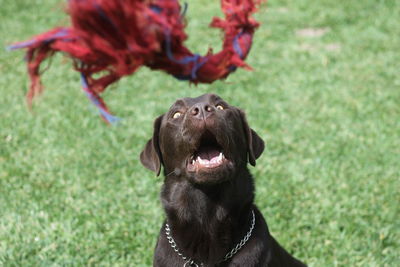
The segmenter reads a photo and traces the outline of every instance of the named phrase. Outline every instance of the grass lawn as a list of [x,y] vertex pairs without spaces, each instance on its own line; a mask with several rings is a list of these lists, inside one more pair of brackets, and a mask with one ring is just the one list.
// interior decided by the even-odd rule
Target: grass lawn
[[[255,177],[257,189],[256,202],[267,219],[271,231],[284,247],[311,266],[398,266],[400,258],[400,2],[396,0],[320,0],[272,0],[256,14],[262,26],[256,34],[254,45],[247,62],[255,69],[251,72],[239,70],[225,81],[210,85],[190,86],[163,73],[142,69],[132,76],[121,80],[103,95],[115,115],[124,119],[117,127],[108,127],[100,119],[80,89],[79,75],[73,70],[70,61],[59,55],[52,62],[52,67],[42,76],[46,91],[35,102],[32,114],[27,111],[24,97],[28,82],[22,51],[10,52],[0,49],[0,266],[151,266],[154,245],[164,216],[158,196],[162,180],[142,167],[138,159],[140,151],[151,134],[153,119],[168,109],[176,98],[215,92],[231,103],[246,110],[250,124],[268,144],[266,150],[252,171]],[[62,8],[65,1],[0,0],[0,42],[2,46],[29,38],[54,26],[69,24]],[[203,55],[210,45],[217,50],[221,47],[220,32],[207,28],[212,16],[220,14],[218,1],[189,1],[188,19],[189,47]]]

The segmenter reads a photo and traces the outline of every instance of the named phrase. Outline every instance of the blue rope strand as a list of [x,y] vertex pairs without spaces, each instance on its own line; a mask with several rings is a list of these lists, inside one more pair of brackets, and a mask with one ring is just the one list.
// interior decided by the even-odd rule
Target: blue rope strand
[[[13,50],[24,48],[28,47],[38,42],[37,39],[33,39],[25,42],[20,43],[13,45],[7,46],[6,49],[10,51]],[[53,41],[58,38],[61,38],[67,36],[68,32],[68,30],[64,28],[62,29],[61,29],[48,38],[42,41],[44,43],[49,43]]]
[[150,7],[151,10],[158,14],[160,14],[162,12],[162,8],[154,4],[151,4]]
[[183,10],[181,14],[181,17],[187,16],[186,15],[188,8],[188,4],[186,1],[184,4]]
[[174,75],[175,78],[182,81],[193,80],[197,79],[197,71],[207,62],[208,58],[204,58],[203,61],[199,54],[195,54],[191,56],[187,56],[181,59],[176,59],[173,54],[172,52],[171,41],[171,37],[169,32],[165,32],[166,42],[166,52],[168,59],[175,63],[183,65],[187,65],[191,63],[193,63],[192,69],[191,70],[190,75]]
[[243,33],[241,33],[237,34],[234,38],[233,43],[233,47],[235,51],[240,57],[241,58],[243,58],[243,52],[241,46],[240,48],[239,39],[241,37]]
[[82,86],[86,95],[89,99],[97,108],[99,112],[103,117],[108,122],[113,125],[114,125],[120,121],[122,119],[115,116],[114,116],[101,107],[101,104],[97,98],[89,91],[89,87],[86,76],[82,73],[81,74],[81,80]]

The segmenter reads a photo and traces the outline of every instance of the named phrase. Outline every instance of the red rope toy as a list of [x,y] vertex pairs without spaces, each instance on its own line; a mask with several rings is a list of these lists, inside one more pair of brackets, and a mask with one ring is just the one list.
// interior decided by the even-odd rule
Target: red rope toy
[[[59,27],[39,35],[28,41],[11,45],[9,49],[27,49],[27,62],[31,85],[27,94],[28,104],[31,105],[32,98],[43,90],[40,80],[40,65],[45,59],[50,57],[56,52],[62,52],[73,58],[74,68],[81,73],[83,87],[87,95],[98,108],[103,119],[111,123],[119,119],[111,115],[106,105],[99,94],[105,90],[107,86],[124,76],[132,74],[143,65],[155,70],[162,70],[181,80],[185,80],[195,83],[211,83],[216,80],[225,78],[238,67],[250,68],[244,61],[251,47],[254,32],[259,24],[250,16],[256,11],[262,0],[221,0],[222,9],[226,19],[214,18],[210,26],[222,29],[225,35],[222,51],[213,55],[211,50],[204,56],[194,54],[183,45],[187,37],[184,31],[185,23],[183,17],[187,6],[182,10],[177,0],[68,0],[68,10],[72,26],[68,28]],[[92,76],[99,73],[104,76],[96,79]]]

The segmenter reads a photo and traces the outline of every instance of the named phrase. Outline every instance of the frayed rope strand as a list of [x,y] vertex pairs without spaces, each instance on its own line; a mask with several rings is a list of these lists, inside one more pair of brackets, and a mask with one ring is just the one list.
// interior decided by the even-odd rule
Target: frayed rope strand
[[114,125],[119,122],[122,119],[120,118],[112,115],[107,109],[105,105],[101,100],[99,96],[91,90],[89,88],[88,82],[86,77],[82,72],[81,75],[81,81],[83,90],[90,101],[95,105],[99,112],[102,118],[108,123]]

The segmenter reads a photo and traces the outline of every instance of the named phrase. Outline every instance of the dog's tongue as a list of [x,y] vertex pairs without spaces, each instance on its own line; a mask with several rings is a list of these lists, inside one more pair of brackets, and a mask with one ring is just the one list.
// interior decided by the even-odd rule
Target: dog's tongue
[[213,159],[218,157],[220,153],[215,147],[211,147],[209,146],[207,147],[203,147],[197,152],[197,156],[201,158],[202,160],[206,160],[210,161]]

